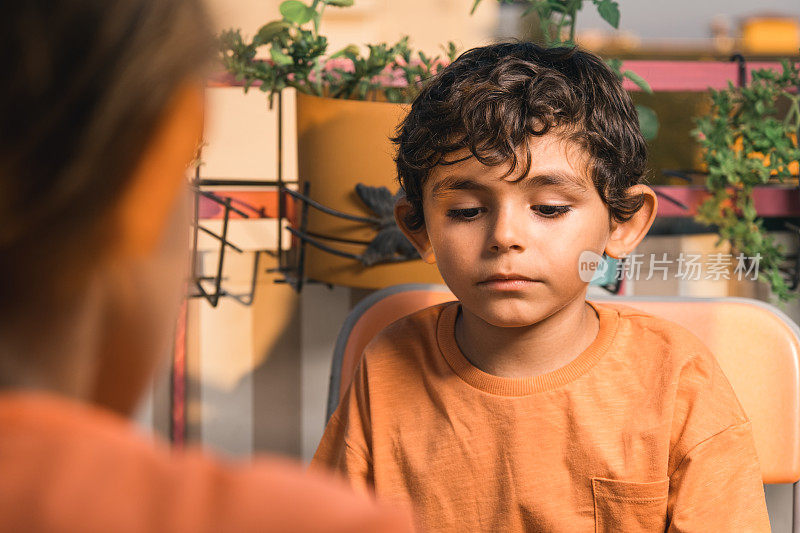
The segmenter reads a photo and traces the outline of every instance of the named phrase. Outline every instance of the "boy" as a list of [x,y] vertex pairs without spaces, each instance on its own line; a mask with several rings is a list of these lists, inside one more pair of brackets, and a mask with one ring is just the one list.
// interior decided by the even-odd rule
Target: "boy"
[[323,477],[306,475],[298,465],[272,458],[259,458],[251,464],[229,464],[197,450],[176,452],[142,434],[129,418],[169,343],[187,272],[190,211],[186,210],[185,171],[201,138],[204,103],[201,80],[214,43],[204,11],[198,0],[34,1],[0,3],[0,47],[7,54],[6,75],[0,82],[0,280],[0,532],[239,532],[254,531],[317,532],[410,531],[408,517],[352,495],[348,488]]
[[504,43],[469,50],[432,80],[421,93],[398,130],[396,163],[406,198],[396,206],[396,220],[426,261],[435,262],[458,301],[422,310],[387,327],[367,348],[350,390],[330,421],[312,465],[340,470],[357,488],[373,488],[379,497],[413,504],[425,528],[435,531],[769,531],[759,467],[749,421],[711,353],[696,337],[674,324],[621,305],[601,305],[585,301],[587,282],[579,273],[579,259],[587,252],[621,258],[643,239],[655,217],[657,202],[653,190],[641,183],[647,152],[633,105],[614,73],[591,53],[567,48],[544,49],[530,43]]

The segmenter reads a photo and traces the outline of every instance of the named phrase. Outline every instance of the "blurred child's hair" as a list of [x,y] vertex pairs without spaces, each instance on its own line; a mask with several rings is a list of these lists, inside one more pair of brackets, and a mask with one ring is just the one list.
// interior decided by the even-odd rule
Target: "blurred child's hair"
[[423,185],[433,168],[440,164],[453,164],[444,157],[461,149],[468,149],[480,163],[490,166],[511,163],[506,177],[518,169],[521,178],[528,174],[532,163],[527,141],[530,137],[555,132],[578,144],[589,156],[588,171],[600,196],[609,208],[609,215],[619,221],[629,220],[642,206],[643,197],[626,195],[627,188],[640,182],[646,168],[646,143],[641,133],[636,110],[616,74],[598,56],[573,47],[544,48],[529,42],[508,42],[470,49],[431,79],[415,100],[392,141],[397,145],[396,163],[399,181],[412,208],[405,222],[411,230],[423,227],[422,193]]
[[199,82],[213,51],[213,34],[201,0],[27,0],[4,2],[0,8],[0,46],[6,59],[0,90],[0,286],[0,316],[38,292],[66,287],[80,288],[80,263],[93,260],[93,253],[114,238],[113,229],[101,223],[123,190],[171,98],[180,86],[194,76]]

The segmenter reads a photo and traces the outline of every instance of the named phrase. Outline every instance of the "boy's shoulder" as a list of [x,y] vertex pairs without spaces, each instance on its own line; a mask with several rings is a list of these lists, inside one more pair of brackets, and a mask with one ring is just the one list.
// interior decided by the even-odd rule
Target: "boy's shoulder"
[[653,347],[667,347],[685,352],[708,352],[707,348],[700,338],[684,326],[672,320],[647,312],[624,303],[604,301],[593,304],[614,311],[619,318],[618,327],[618,335],[637,335],[641,342],[652,343]]
[[403,339],[421,341],[435,338],[439,321],[443,312],[450,307],[459,305],[457,300],[437,304],[414,312],[396,320],[381,330],[369,343],[368,348],[379,348],[387,344],[391,344]]
[[424,308],[396,320],[381,330],[367,345],[364,351],[364,358],[368,361],[384,358],[389,353],[394,357],[405,355],[424,354],[438,348],[438,336],[439,323],[443,313],[454,311],[454,306],[458,305],[458,301],[451,301]]
[[620,357],[625,357],[632,360],[634,366],[648,366],[651,370],[657,367],[661,374],[673,372],[677,375],[690,373],[712,377],[719,372],[719,365],[715,356],[705,343],[694,333],[684,326],[666,318],[638,309],[624,303],[604,301],[595,304],[618,315],[617,330],[612,343],[613,352]]
[[681,427],[693,409],[703,413],[704,423],[694,425],[687,442],[697,442],[728,426],[746,422],[747,417],[715,354],[696,334],[680,324],[621,303],[603,303],[599,305],[618,314],[619,319],[616,334],[607,358],[612,363],[605,367],[619,370],[599,374],[615,383],[625,382],[638,384],[642,387],[641,400],[660,398],[656,403],[670,405],[677,421],[676,427]]
[[614,356],[625,361],[625,368],[636,373],[637,382],[645,385],[643,389],[646,393],[643,398],[656,396],[663,400],[673,414],[673,449],[687,453],[692,446],[732,426],[747,423],[749,419],[715,353],[694,333],[687,328],[673,321],[616,302],[599,304],[613,308],[619,315],[619,323]]

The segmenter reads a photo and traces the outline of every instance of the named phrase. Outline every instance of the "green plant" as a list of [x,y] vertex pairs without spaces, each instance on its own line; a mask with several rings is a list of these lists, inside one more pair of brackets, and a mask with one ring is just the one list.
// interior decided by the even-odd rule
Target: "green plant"
[[[544,41],[547,46],[552,46],[575,43],[575,34],[577,14],[583,7],[584,0],[522,0],[528,5],[522,13],[523,17],[532,13],[536,14]],[[620,17],[619,4],[614,0],[590,0],[596,6],[600,16],[614,28],[618,28]],[[474,0],[472,11],[473,14],[483,0]],[[512,4],[517,0],[497,0],[502,4]]]
[[366,99],[384,99],[391,102],[410,102],[417,93],[423,80],[436,73],[437,69],[456,57],[458,50],[451,41],[445,48],[446,59],[413,51],[408,44],[408,36],[404,37],[394,44],[381,43],[367,46],[368,54],[364,56],[356,45],[350,45],[327,56],[328,41],[318,30],[326,6],[347,7],[353,5],[353,0],[313,0],[310,6],[298,0],[286,0],[280,4],[281,19],[272,21],[262,26],[250,41],[246,41],[238,29],[224,30],[219,37],[220,56],[226,70],[245,83],[245,91],[256,82],[260,82],[260,90],[269,93],[271,104],[273,95],[287,87],[292,87],[303,93],[339,98]]
[[[546,46],[566,46],[575,45],[575,33],[578,12],[583,9],[586,0],[520,0],[528,5],[522,13],[521,17],[535,13],[543,39]],[[657,116],[651,108],[640,105],[636,105],[641,129],[646,140],[653,140],[657,136],[659,125]],[[590,0],[596,7],[600,16],[614,28],[618,30],[620,18],[619,4],[614,0]],[[622,61],[618,59],[610,59],[605,62],[616,72],[620,80],[627,78],[645,92],[652,94],[652,90],[647,81],[631,70],[621,71]],[[483,0],[474,0],[471,12],[473,14]],[[502,4],[512,4],[519,0],[497,0]]]
[[[692,132],[702,147],[704,160],[708,170],[707,187],[711,196],[699,207],[697,220],[717,227],[720,238],[717,244],[728,241],[733,251],[752,258],[758,257],[758,278],[769,284],[781,301],[787,301],[797,296],[790,291],[779,266],[786,260],[784,250],[763,228],[763,220],[757,216],[753,195],[753,187],[765,184],[774,178],[780,181],[794,173],[800,156],[797,134],[800,129],[800,95],[791,91],[800,85],[798,66],[784,60],[782,72],[766,69],[753,71],[751,83],[744,87],[735,87],[731,82],[725,90],[710,90],[712,105],[710,114],[696,119],[696,129]],[[778,114],[778,104],[782,101],[788,104],[788,112],[782,119]]]

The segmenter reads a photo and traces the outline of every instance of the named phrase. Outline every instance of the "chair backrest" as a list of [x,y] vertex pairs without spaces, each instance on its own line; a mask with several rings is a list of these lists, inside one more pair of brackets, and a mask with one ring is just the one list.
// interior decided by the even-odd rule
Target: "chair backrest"
[[[760,301],[746,298],[610,297],[604,298],[590,298],[593,302],[626,305],[677,323],[695,334],[714,354],[752,422],[764,483],[786,483],[800,481],[800,328],[779,309]],[[339,335],[334,355],[328,406],[329,418],[350,383],[365,346],[383,328],[401,317],[426,307],[455,299],[446,286],[410,284],[391,287],[377,292],[361,302],[349,315]]]
[[375,292],[357,304],[348,315],[340,331],[335,346],[330,379],[326,421],[332,415],[350,383],[365,347],[381,330],[398,319],[422,309],[445,302],[455,300],[455,295],[444,285],[428,284],[402,284],[385,288]]

